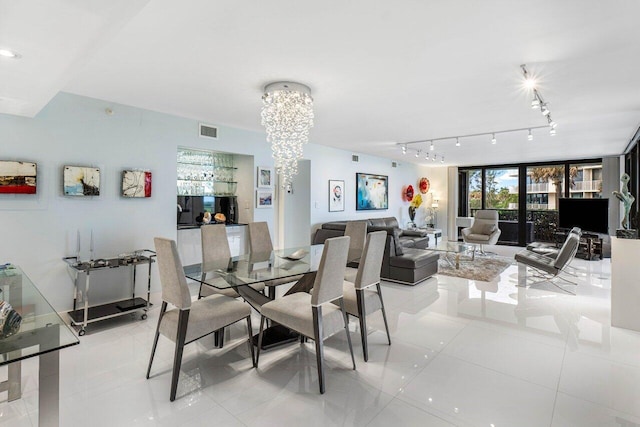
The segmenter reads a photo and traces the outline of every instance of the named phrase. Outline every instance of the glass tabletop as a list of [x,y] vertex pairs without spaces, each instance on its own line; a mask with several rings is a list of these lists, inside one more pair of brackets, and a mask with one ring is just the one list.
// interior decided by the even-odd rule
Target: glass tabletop
[[[0,270],[0,366],[24,359],[78,344],[79,340],[24,272],[18,266],[9,266]],[[21,317],[20,321],[17,316]]]
[[[261,253],[250,253],[230,258],[217,260],[206,264],[196,264],[184,266],[185,277],[201,283],[205,283],[219,289],[224,289],[239,286],[244,286],[266,281],[290,277],[317,271],[322,254],[324,244],[282,249]],[[202,272],[207,273],[204,278]]]
[[463,253],[474,249],[474,245],[470,245],[465,243],[457,242],[442,241],[433,247],[429,247],[428,249],[438,251],[458,253]]

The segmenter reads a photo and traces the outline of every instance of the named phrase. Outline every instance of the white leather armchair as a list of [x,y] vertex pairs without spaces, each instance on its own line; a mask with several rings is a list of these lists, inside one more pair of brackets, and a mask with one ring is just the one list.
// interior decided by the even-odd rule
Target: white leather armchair
[[498,226],[499,217],[497,210],[478,210],[475,214],[475,220],[472,226],[461,230],[464,243],[475,244],[480,245],[480,253],[485,254],[483,246],[484,244],[492,245],[496,244],[501,233],[501,231]]

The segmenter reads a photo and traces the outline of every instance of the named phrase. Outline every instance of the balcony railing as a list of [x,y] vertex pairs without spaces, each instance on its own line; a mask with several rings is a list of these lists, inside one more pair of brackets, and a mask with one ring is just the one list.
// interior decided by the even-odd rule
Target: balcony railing
[[544,182],[540,183],[535,183],[527,184],[527,193],[550,193],[555,191],[556,190],[551,188],[551,184],[547,182]]
[[549,209],[549,205],[547,204],[528,203],[527,206],[527,210],[545,210]]
[[570,189],[571,192],[598,192],[602,190],[602,180],[592,180],[590,181],[576,181]]

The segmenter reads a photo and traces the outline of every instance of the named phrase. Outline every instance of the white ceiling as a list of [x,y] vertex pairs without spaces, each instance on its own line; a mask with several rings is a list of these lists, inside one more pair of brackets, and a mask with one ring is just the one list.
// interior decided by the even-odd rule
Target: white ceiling
[[[0,0],[0,46],[15,48],[24,56],[19,60],[0,59],[0,112],[33,116],[60,90],[220,124],[261,131],[260,118],[262,88],[269,82],[283,80],[298,81],[311,87],[315,101],[315,125],[311,134],[311,142],[418,163],[414,156],[403,156],[395,143],[542,125],[547,121],[529,106],[532,96],[523,89],[519,65],[523,63],[538,77],[539,88],[558,124],[558,136],[550,137],[545,129],[534,131],[535,141],[527,142],[526,133],[498,135],[498,144],[491,146],[489,137],[462,139],[458,148],[452,140],[435,144],[437,153],[445,156],[445,165],[470,165],[620,155],[640,123],[640,39],[637,32],[638,0],[539,0],[535,2],[515,0],[414,0],[303,1],[285,0],[235,2],[215,0],[22,1]],[[11,100],[24,104],[18,108]]]

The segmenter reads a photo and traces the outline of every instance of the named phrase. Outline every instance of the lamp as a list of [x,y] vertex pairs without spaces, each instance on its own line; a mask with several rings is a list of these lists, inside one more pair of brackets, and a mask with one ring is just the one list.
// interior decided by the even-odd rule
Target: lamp
[[[533,91],[534,98],[531,103],[532,109],[540,109],[542,115],[546,117],[551,128],[555,130],[556,122],[552,120],[550,110],[547,104],[538,90],[536,86],[535,80],[530,74],[527,69],[526,64],[522,64],[521,67],[523,73],[524,79],[524,84],[526,88]],[[552,132],[550,131],[551,136],[555,135],[555,131]]]
[[304,144],[308,142],[309,131],[313,124],[313,101],[310,88],[303,84],[291,82],[274,82],[264,87],[262,114],[262,125],[266,127],[267,141],[271,143],[276,172],[282,177],[281,185],[286,188],[298,171],[298,160],[302,158]]

